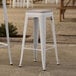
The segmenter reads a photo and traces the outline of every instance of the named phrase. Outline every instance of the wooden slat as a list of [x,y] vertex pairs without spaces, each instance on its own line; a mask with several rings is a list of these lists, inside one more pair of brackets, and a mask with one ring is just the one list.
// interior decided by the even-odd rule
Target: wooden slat
[[65,6],[63,7],[57,7],[57,9],[76,9],[76,6]]

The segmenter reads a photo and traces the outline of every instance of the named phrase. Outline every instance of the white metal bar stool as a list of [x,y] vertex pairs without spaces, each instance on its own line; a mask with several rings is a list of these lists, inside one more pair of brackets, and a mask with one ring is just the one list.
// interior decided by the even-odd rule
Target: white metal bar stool
[[[54,43],[53,48],[55,48],[55,52],[57,64],[59,64],[58,57],[57,48],[56,39],[55,30],[55,26],[54,21],[53,12],[49,10],[44,9],[42,10],[28,10],[25,14],[25,21],[24,25],[23,38],[22,42],[21,55],[19,66],[22,66],[22,62],[24,49],[31,49],[33,48],[28,48],[24,47],[25,45],[26,33],[28,21],[29,16],[30,17],[34,18],[34,49],[33,47],[35,58],[35,62],[37,58],[37,50],[41,50],[42,62],[43,71],[44,70],[46,70],[46,50],[49,50],[47,49],[46,48],[46,18],[49,17],[51,21],[52,25],[52,29],[53,39]],[[37,49],[38,43],[38,28],[39,26],[40,32],[41,45],[41,49]]]
[[4,43],[0,42],[0,46],[1,44],[0,48],[1,47],[4,48],[2,47],[7,47],[8,48],[8,52],[10,64],[13,64],[12,61],[10,48],[10,46],[9,36],[8,25],[8,19],[6,6],[6,0],[2,0],[3,7],[4,19],[6,32],[7,39],[7,43]]

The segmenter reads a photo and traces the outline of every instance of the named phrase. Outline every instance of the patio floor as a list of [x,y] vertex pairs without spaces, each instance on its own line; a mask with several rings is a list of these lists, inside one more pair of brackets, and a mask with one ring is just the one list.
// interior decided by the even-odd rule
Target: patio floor
[[[56,65],[55,55],[54,53],[54,49],[50,50],[47,51],[47,71],[42,71],[41,60],[41,55],[39,50],[38,53],[38,61],[36,62],[33,61],[33,51],[31,50],[25,50],[24,53],[23,66],[20,68],[18,67],[20,55],[21,43],[22,42],[11,42],[11,48],[13,61],[13,65],[11,66],[9,63],[6,49],[0,49],[0,76],[18,76],[16,75],[21,76],[76,76],[76,45],[74,44],[58,44],[58,51],[59,55],[60,65]],[[26,44],[29,45],[29,44],[30,43]]]

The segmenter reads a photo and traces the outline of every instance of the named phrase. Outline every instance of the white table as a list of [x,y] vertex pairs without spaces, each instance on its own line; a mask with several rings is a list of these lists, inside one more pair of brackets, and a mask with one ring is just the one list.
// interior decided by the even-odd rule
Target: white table
[[33,0],[14,0],[12,1],[10,0],[10,7],[14,7],[12,8],[19,7],[25,7],[25,5],[28,9],[30,6],[33,7]]

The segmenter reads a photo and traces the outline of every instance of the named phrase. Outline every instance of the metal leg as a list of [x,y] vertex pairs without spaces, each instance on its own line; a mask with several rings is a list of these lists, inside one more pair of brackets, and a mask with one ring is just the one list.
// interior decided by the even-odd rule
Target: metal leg
[[8,49],[8,53],[10,62],[10,64],[12,64],[12,60],[11,56],[10,45],[9,37],[8,24],[8,19],[6,6],[6,1],[4,0],[2,0],[3,5],[4,17],[5,25],[7,38]]
[[10,47],[9,35],[8,29],[8,25],[6,23],[6,30],[7,40],[8,48],[8,52],[9,56],[10,64],[14,64],[12,62],[11,54]]
[[24,26],[23,37],[22,43],[21,54],[19,66],[22,66],[22,62],[24,49],[25,42],[26,36],[26,31],[27,29],[28,17],[26,13],[25,18]]
[[57,48],[56,37],[55,30],[55,26],[53,14],[52,15],[52,27],[53,39],[55,48],[55,52],[57,64],[59,64],[58,55]]
[[39,25],[38,18],[34,18],[34,33],[33,31],[34,35],[34,61],[37,61],[37,49],[36,51],[38,44],[38,27]]
[[42,64],[43,70],[46,70],[46,22],[45,17],[41,16],[40,18],[39,16],[39,21],[40,33],[41,45],[41,52],[42,60]]

